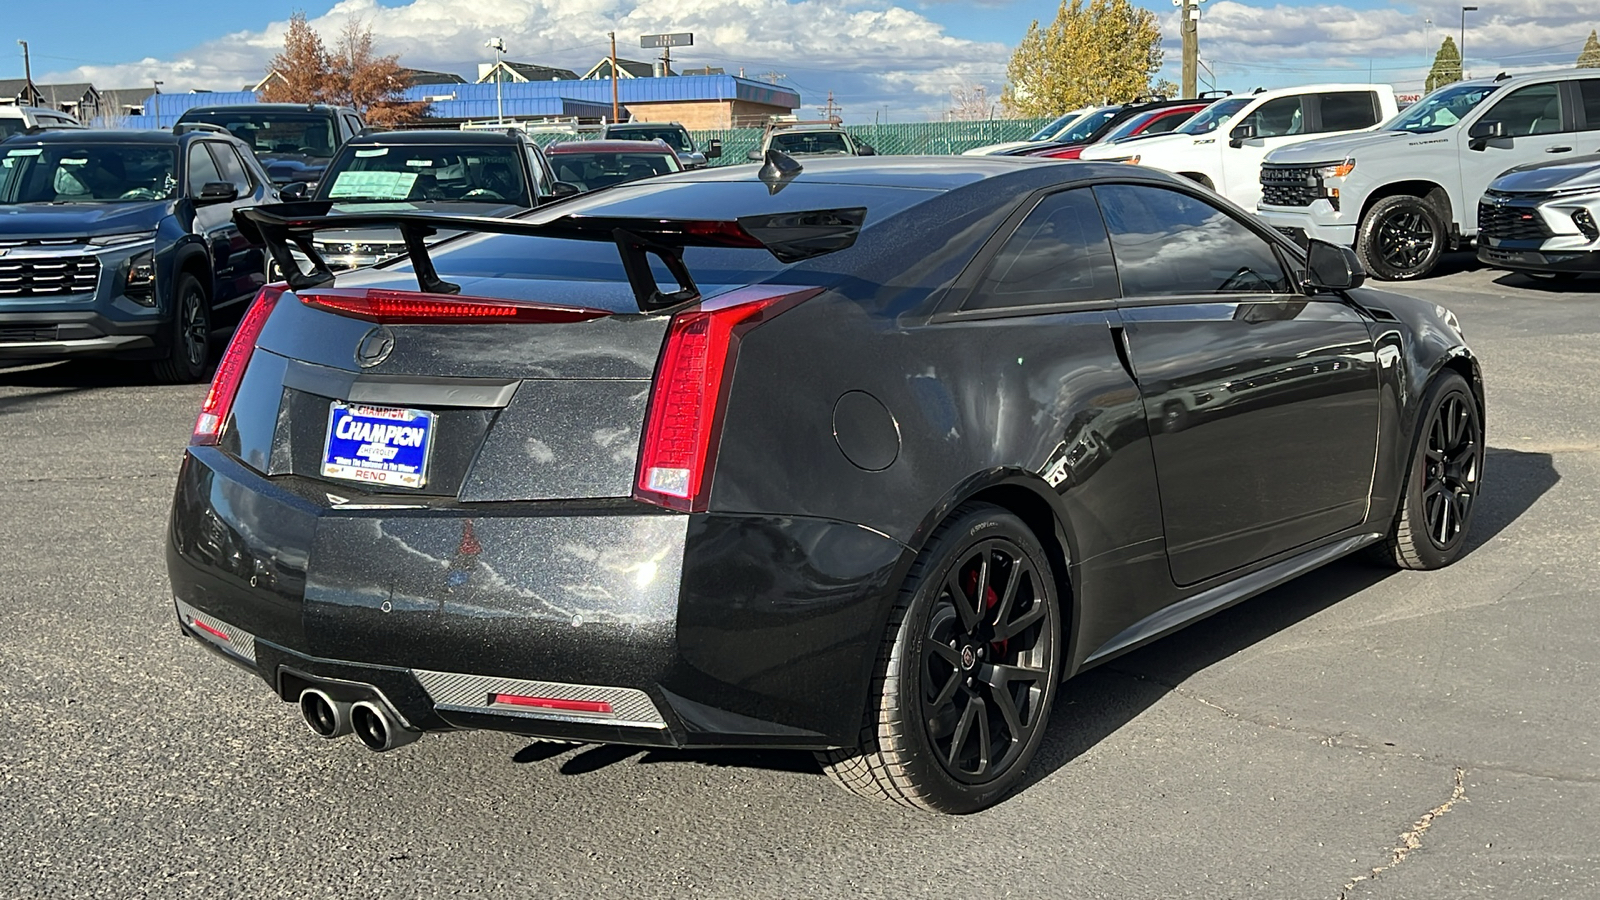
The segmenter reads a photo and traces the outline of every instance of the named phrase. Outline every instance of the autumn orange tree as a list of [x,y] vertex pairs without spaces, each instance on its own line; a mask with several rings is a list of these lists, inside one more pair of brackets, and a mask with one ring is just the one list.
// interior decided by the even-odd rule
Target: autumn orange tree
[[374,51],[371,26],[356,16],[347,22],[331,52],[318,34],[309,24],[303,11],[292,13],[282,51],[271,60],[267,70],[274,75],[260,94],[263,102],[323,103],[350,106],[361,111],[370,125],[390,126],[415,122],[425,116],[427,103],[403,100],[406,79],[397,55],[380,56]]

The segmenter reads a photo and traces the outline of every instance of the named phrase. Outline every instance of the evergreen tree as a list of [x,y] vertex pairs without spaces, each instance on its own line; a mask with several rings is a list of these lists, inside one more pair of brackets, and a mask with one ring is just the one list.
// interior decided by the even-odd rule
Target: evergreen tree
[[1123,102],[1155,92],[1152,79],[1162,64],[1161,35],[1155,14],[1123,0],[1062,0],[1056,17],[1047,29],[1034,20],[1008,63],[1008,81],[1001,98],[1008,112],[1021,116],[1055,116],[1068,109],[1105,102]]
[[1600,68],[1600,38],[1595,30],[1592,30],[1577,60],[1576,66],[1580,68]]
[[1425,85],[1427,92],[1442,86],[1462,80],[1462,59],[1453,37],[1446,35],[1437,53]]

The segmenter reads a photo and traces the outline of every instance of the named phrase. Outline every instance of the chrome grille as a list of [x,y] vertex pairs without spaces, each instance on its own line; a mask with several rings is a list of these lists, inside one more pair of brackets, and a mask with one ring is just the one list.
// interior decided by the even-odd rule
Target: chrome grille
[[1503,195],[1492,192],[1478,205],[1478,227],[1480,240],[1490,238],[1501,241],[1541,241],[1554,235],[1548,227],[1535,207],[1506,202],[1513,195]]
[[1262,166],[1260,179],[1263,190],[1263,204],[1279,206],[1308,206],[1321,196],[1315,173],[1318,167],[1292,166]]
[[29,297],[85,294],[94,293],[100,272],[100,259],[92,255],[55,257],[29,256],[0,256],[0,297]]

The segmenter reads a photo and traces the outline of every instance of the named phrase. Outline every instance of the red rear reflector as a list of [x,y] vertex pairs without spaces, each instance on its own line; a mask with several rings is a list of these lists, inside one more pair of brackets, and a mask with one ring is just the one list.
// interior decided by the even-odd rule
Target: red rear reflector
[[277,301],[287,289],[287,284],[277,283],[264,286],[236,329],[217,368],[192,434],[190,445],[215,445],[219,440],[247,366],[260,335]]
[[710,478],[720,437],[723,410],[741,335],[822,290],[818,288],[802,289],[771,286],[756,286],[735,291],[673,317],[654,381],[636,477],[634,499],[685,512],[704,511],[709,496]]
[[490,693],[489,700],[491,705],[505,705],[543,708],[557,710],[606,714],[611,714],[613,710],[610,702],[551,698],[499,693]]
[[198,619],[192,619],[192,623],[195,627],[208,633],[225,642],[231,641],[225,633],[213,627]]
[[608,311],[590,308],[541,304],[521,301],[376,289],[326,289],[301,292],[300,297],[307,306],[363,320],[394,324],[479,324],[493,322],[511,322],[557,324],[590,320],[610,315]]

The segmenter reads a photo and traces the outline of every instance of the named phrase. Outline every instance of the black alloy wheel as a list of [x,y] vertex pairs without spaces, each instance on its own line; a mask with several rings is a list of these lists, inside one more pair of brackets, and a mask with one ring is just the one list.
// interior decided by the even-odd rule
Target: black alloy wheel
[[170,383],[190,383],[204,380],[211,349],[210,339],[211,321],[208,300],[201,285],[192,275],[184,274],[178,280],[175,293],[175,306],[167,354],[152,365],[157,380]]
[[860,747],[818,755],[832,779],[857,794],[937,812],[971,813],[995,804],[1019,784],[1040,743],[1060,676],[1062,634],[1059,602],[1050,564],[1036,537],[1019,518],[998,506],[965,504],[937,529],[913,567],[890,621]]
[[1479,492],[1485,449],[1480,409],[1465,380],[1458,373],[1446,372],[1430,386],[1400,508],[1387,541],[1380,548],[1380,557],[1404,569],[1435,569],[1451,564],[1464,552]]
[[1373,275],[1386,280],[1405,280],[1426,276],[1435,268],[1445,249],[1446,238],[1444,222],[1434,206],[1421,197],[1403,195],[1385,198],[1374,205],[1362,220],[1358,236],[1358,251],[1365,266]]

